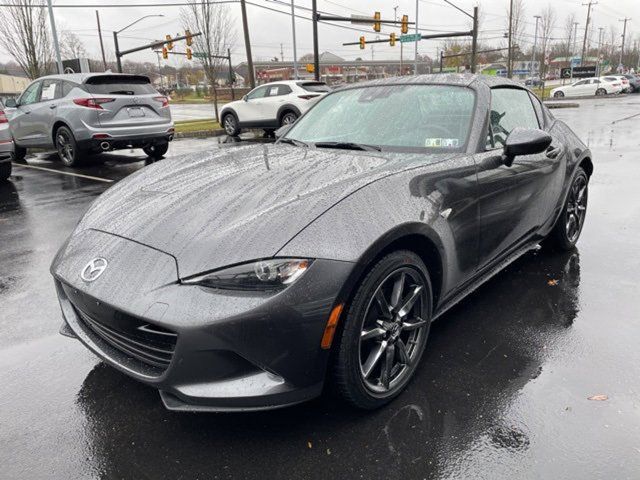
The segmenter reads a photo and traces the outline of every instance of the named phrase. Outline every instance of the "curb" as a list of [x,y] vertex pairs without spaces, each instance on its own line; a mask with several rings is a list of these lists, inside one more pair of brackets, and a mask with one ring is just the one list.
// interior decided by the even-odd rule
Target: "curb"
[[186,132],[177,132],[173,135],[175,139],[190,138],[205,138],[222,136],[227,135],[223,129],[218,129],[216,130],[206,130]]
[[578,108],[581,106],[577,103],[571,103],[565,102],[559,103],[561,102],[555,103],[547,103],[545,102],[544,104],[547,108],[552,109],[574,108]]

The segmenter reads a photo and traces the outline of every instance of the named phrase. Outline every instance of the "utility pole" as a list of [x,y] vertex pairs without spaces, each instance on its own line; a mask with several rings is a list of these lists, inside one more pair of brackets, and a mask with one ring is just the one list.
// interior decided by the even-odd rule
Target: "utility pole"
[[579,24],[578,22],[574,22],[574,33],[572,42],[571,47],[571,52],[569,57],[571,72],[571,80],[573,80],[573,70],[574,66],[573,62],[573,58],[575,54],[576,49],[577,35],[577,28]]
[[296,26],[295,17],[295,11],[294,0],[291,0],[291,6],[292,26],[293,48],[293,59],[294,79],[299,79],[298,70],[297,60],[296,37],[296,31],[295,24]]
[[508,54],[507,77],[512,79],[512,39],[513,17],[513,0],[510,0],[509,16],[508,39]]
[[101,52],[102,55],[103,67],[105,71],[107,70],[107,66],[104,47],[101,28],[100,19],[98,9],[94,12],[96,13],[97,27],[99,36]]
[[627,22],[632,19],[630,18],[625,17],[624,19],[618,20],[624,22],[623,28],[622,41],[621,47],[620,56],[619,66],[622,65],[624,50],[626,38],[626,32]]
[[281,62],[284,62],[283,49],[283,43],[280,43]]
[[473,31],[472,42],[471,65],[471,73],[476,73],[477,53],[478,26],[478,8],[476,5],[473,9]]
[[64,68],[63,68],[61,56],[56,27],[55,21],[52,4],[52,0],[48,0],[48,9],[51,27],[54,46],[54,50],[55,50],[58,69],[60,74],[64,73]]
[[318,30],[317,25],[318,21],[317,4],[317,0],[312,0],[312,16],[313,38],[314,62],[314,79],[319,82],[320,78],[319,53],[318,38]]
[[161,88],[164,89],[164,82],[162,73],[161,69],[160,52],[156,51],[157,56],[158,68],[158,72],[160,76],[160,78]]
[[533,78],[534,67],[535,63],[535,53],[537,44],[538,26],[539,21],[541,17],[540,15],[535,15],[534,17],[536,21],[535,25],[535,29],[534,40],[532,51],[531,66],[531,77]]
[[[418,42],[414,42],[415,43],[414,60],[414,75],[418,75]],[[415,34],[418,35],[419,31],[418,23],[419,5],[419,0],[416,0],[416,11],[415,30]]]
[[585,3],[581,4],[588,7],[585,28],[585,32],[584,34],[582,50],[580,59],[581,65],[584,65],[584,61],[586,52],[586,47],[587,37],[590,21],[590,14],[592,5],[597,5],[597,3],[592,0],[589,0],[589,2],[585,4]]
[[[400,75],[404,74],[403,73],[403,42],[400,42]],[[394,11],[394,21],[397,21],[397,12],[398,6],[394,6],[396,7],[393,7]]]
[[246,8],[246,4],[245,0],[240,0],[243,27],[245,47],[246,51],[248,70],[249,83],[251,88],[255,88],[255,79],[251,48]]

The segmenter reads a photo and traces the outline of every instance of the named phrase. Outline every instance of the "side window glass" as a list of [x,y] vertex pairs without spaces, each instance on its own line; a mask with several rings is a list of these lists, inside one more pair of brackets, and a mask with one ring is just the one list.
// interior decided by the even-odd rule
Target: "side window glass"
[[19,105],[27,105],[35,103],[38,101],[38,95],[39,89],[41,82],[36,82],[29,86],[22,94],[19,100]]
[[277,85],[273,85],[268,88],[268,92],[266,96],[273,97],[271,96],[276,96],[278,95],[279,87],[281,86]]
[[74,87],[74,86],[75,85],[70,82],[65,81],[61,81],[57,89],[56,94],[56,99],[63,98],[67,96],[71,91]]
[[490,127],[489,136],[487,140],[487,149],[503,147],[507,138],[513,129],[517,127],[528,128],[540,128],[537,117],[528,92],[527,91],[513,88],[494,88],[492,92],[490,116]]
[[268,87],[259,87],[254,90],[247,95],[247,99],[251,100],[252,99],[263,98],[267,92]]
[[286,85],[281,85],[279,86],[278,95],[287,95],[291,93],[292,91],[290,87]]
[[40,101],[44,101],[53,100],[56,94],[56,89],[58,82],[54,80],[45,80],[42,84],[42,88],[40,96]]

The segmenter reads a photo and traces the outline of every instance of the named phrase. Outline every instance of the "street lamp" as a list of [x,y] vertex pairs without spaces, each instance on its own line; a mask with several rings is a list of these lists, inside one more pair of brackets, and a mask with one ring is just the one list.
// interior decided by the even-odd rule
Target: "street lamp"
[[139,18],[121,29],[113,32],[116,59],[117,61],[117,68],[119,73],[122,73],[122,68],[121,59],[117,35],[127,29],[141,21],[147,18],[156,17],[164,17],[164,14],[150,14]]

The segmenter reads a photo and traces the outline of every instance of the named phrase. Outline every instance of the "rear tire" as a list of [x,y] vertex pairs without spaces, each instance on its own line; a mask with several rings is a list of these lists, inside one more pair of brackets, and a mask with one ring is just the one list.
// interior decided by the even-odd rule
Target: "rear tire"
[[295,112],[291,111],[287,111],[281,116],[280,123],[280,127],[287,125],[293,124],[297,120],[298,116]]
[[3,162],[1,163],[0,164],[0,181],[4,181],[8,179],[10,177],[12,170],[12,166],[11,162]]
[[78,147],[77,143],[73,134],[70,129],[65,126],[61,126],[56,130],[55,137],[55,143],[61,162],[68,167],[77,166],[83,159],[83,154]]
[[27,149],[23,147],[18,146],[14,140],[14,150],[12,153],[12,160],[18,162],[24,162],[27,153]]
[[162,143],[148,146],[143,148],[144,153],[149,157],[155,160],[161,160],[167,152],[169,147],[169,143]]
[[[413,376],[425,348],[431,322],[432,292],[429,274],[420,257],[411,251],[401,250],[389,254],[375,264],[361,282],[343,319],[343,328],[338,332],[331,369],[333,383],[340,397],[355,407],[363,409],[374,409],[385,405],[401,393]],[[414,295],[415,302],[406,310],[401,307]]]
[[607,91],[603,88],[598,88],[595,93],[596,93],[597,96],[607,95]]
[[226,134],[232,137],[238,136],[240,134],[240,130],[237,119],[234,114],[230,113],[225,114],[222,120],[223,127]]
[[574,248],[580,236],[586,218],[588,195],[588,184],[589,178],[583,168],[579,167],[577,172],[571,184],[568,195],[561,213],[552,231],[545,241],[545,245],[555,250],[566,251]]

